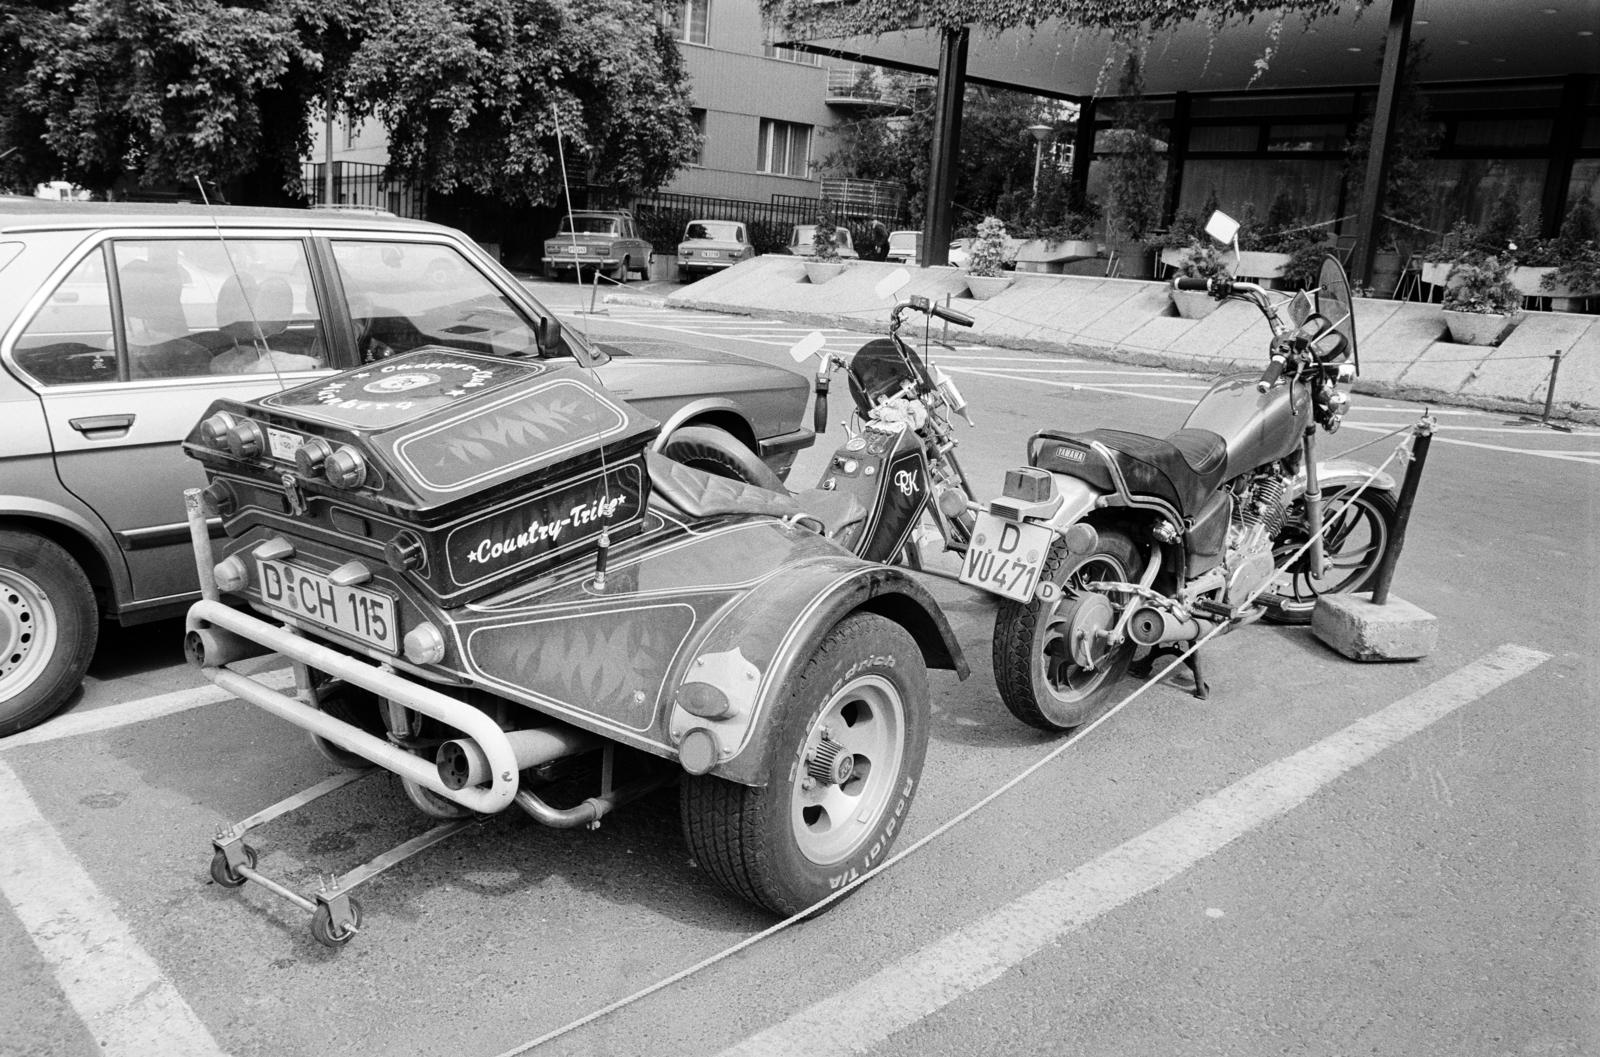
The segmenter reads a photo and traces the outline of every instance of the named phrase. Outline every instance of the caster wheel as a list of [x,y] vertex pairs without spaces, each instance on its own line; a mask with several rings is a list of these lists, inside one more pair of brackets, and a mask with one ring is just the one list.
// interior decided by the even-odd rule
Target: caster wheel
[[336,931],[332,921],[330,907],[325,904],[319,905],[314,913],[310,926],[311,935],[318,943],[328,947],[335,948],[345,945],[354,937],[362,922],[362,913],[360,905],[353,897],[348,900],[352,920],[351,924]]
[[[234,872],[229,864],[225,852],[220,848],[216,848],[210,864],[210,874],[213,881],[220,886],[231,889],[238,888],[246,883],[247,878]],[[257,853],[246,843],[243,847],[245,860],[249,868],[254,869],[257,863]]]

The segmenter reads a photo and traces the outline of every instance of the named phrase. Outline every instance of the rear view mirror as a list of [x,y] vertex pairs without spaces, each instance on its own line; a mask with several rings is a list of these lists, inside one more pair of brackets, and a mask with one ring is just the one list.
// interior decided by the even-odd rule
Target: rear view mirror
[[813,331],[792,345],[789,351],[790,356],[797,364],[802,363],[811,356],[819,352],[826,343],[826,337],[819,331]]
[[891,299],[912,280],[909,271],[904,268],[897,268],[878,282],[874,289],[876,297],[881,300]]
[[1232,245],[1238,233],[1240,227],[1240,223],[1219,210],[1213,213],[1208,220],[1204,229],[1207,235],[1223,245]]

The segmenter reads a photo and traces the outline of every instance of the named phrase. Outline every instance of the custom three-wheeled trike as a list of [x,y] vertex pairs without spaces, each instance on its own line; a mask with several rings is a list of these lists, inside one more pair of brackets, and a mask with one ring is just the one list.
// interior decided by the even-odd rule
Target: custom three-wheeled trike
[[[185,443],[206,468],[210,485],[187,496],[205,597],[189,613],[185,642],[188,657],[218,686],[305,729],[328,758],[353,770],[378,765],[396,774],[413,804],[440,822],[429,832],[305,896],[258,872],[248,830],[348,780],[342,775],[226,828],[215,837],[211,876],[225,887],[254,881],[312,912],[312,935],[329,946],[346,942],[361,926],[354,886],[472,821],[515,805],[548,826],[589,826],[630,797],[678,780],[684,837],[700,865],[724,887],[782,915],[804,911],[885,859],[917,789],[929,731],[927,668],[967,669],[938,603],[903,570],[859,559],[828,538],[843,503],[800,510],[792,498],[688,468],[648,450],[658,428],[568,361],[496,358],[429,346],[254,401],[216,401]],[[592,795],[563,807],[542,792],[578,756],[594,761]],[[296,685],[286,693],[235,669],[236,662],[271,651],[291,661]],[[220,515],[228,538],[215,561],[205,519]]]

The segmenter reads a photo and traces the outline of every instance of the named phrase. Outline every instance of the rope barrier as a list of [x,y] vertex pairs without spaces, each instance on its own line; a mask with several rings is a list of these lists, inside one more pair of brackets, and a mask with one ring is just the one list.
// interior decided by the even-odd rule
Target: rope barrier
[[[1054,761],[1166,677],[1212,639],[1229,629],[1229,623],[1220,623],[1096,719],[1078,727],[1055,748],[1016,775],[927,834],[810,907],[650,985],[505,1052],[497,1057],[519,1057],[542,1045],[569,1034],[662,991],[753,946],[828,907],[868,881],[889,870],[957,827]],[[1311,536],[1275,570],[1282,576],[1322,537],[1338,523],[1338,516],[1361,496],[1395,459],[1409,458],[1409,445],[1401,444],[1350,493],[1340,493],[1343,501],[1336,510],[1326,511],[1320,532]],[[1244,609],[1277,580],[1275,575],[1250,592],[1238,607]],[[1349,450],[1356,451],[1417,427],[1405,427]]]

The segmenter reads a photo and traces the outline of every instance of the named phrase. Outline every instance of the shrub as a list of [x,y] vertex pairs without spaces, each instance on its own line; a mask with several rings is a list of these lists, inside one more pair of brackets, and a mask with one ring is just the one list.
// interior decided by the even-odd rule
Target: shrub
[[1522,296],[1510,282],[1511,261],[1507,258],[1488,256],[1476,259],[1468,257],[1457,260],[1447,275],[1443,306],[1444,310],[1484,314],[1509,314],[1520,308]]
[[1187,278],[1199,278],[1210,279],[1216,277],[1231,278],[1231,271],[1223,255],[1215,245],[1203,238],[1198,238],[1190,243],[1177,265],[1180,275]]
[[967,262],[968,274],[981,277],[999,277],[1008,256],[1007,231],[1005,225],[1000,219],[991,216],[986,218],[978,225],[975,238],[971,246]]
[[811,259],[815,261],[833,262],[839,261],[837,226],[836,215],[831,203],[824,199],[816,219]]

